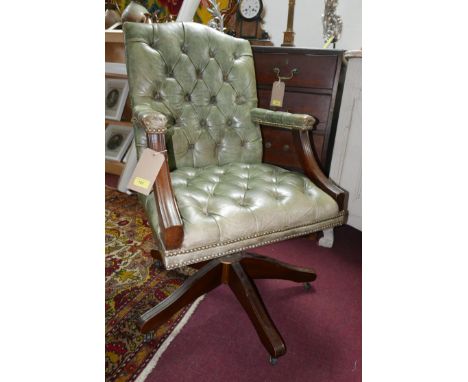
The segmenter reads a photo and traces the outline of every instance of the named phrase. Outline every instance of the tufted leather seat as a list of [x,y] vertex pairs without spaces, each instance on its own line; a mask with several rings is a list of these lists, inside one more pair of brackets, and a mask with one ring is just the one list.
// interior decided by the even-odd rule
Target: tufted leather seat
[[[181,249],[166,252],[166,267],[169,269],[192,263],[194,259],[205,260],[225,254],[239,251],[239,244],[244,249],[315,231],[317,223],[327,221],[333,226],[338,214],[338,207],[335,201],[304,176],[267,164],[253,164],[232,163],[222,166],[208,166],[201,168],[183,167],[172,172],[171,177],[179,208],[184,224],[184,239]],[[145,206],[148,211],[155,211],[155,199],[152,194],[146,198]],[[151,212],[149,216],[152,228],[158,227],[157,214]]]

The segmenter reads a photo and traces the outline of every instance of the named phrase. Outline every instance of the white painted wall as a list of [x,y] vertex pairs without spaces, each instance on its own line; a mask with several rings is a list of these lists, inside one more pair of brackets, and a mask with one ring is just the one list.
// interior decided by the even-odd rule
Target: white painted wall
[[[324,42],[322,36],[322,23],[321,19],[324,9],[324,0],[296,0],[294,19],[295,47],[319,48],[323,47]],[[337,14],[341,16],[343,21],[343,30],[341,38],[336,45],[336,49],[353,50],[362,48],[362,0],[340,0],[337,9]],[[265,23],[263,28],[270,34],[271,39],[275,46],[280,46],[283,41],[283,33],[286,29],[288,6],[288,0],[263,0],[265,10],[264,19]]]

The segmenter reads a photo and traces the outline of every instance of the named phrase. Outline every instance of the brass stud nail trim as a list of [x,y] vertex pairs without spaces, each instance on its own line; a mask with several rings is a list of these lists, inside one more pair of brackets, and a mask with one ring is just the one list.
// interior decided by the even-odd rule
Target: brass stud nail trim
[[[318,226],[308,230],[302,232],[296,233],[283,237],[275,239],[270,240],[262,243],[261,246],[281,241],[283,241],[292,238],[309,234],[315,232],[335,227],[344,223],[346,212],[342,210],[337,217],[333,218],[333,222]],[[182,262],[167,266],[166,267],[167,270],[178,268],[203,261],[231,254],[236,253],[259,246],[258,243],[250,245],[241,248],[237,248],[222,253],[218,253],[211,255],[204,256],[195,260],[184,261]],[[177,254],[173,255],[166,252],[165,257],[172,257],[177,256]],[[200,247],[196,249],[198,250],[204,249],[206,247]]]

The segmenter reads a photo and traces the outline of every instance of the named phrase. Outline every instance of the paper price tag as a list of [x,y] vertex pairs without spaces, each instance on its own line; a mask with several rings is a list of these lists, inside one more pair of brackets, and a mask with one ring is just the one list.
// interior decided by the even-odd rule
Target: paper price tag
[[285,89],[285,83],[280,81],[275,81],[273,84],[271,97],[270,106],[278,107],[282,107]]
[[149,195],[153,187],[156,178],[163,164],[165,159],[164,155],[146,147],[142,153],[135,168],[128,184],[127,188],[145,195]]

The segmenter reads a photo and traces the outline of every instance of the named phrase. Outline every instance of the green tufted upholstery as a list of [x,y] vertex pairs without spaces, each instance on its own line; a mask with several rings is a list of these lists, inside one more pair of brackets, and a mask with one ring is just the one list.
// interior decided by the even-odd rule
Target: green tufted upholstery
[[[339,224],[343,218],[338,212],[338,207],[334,200],[322,191],[303,175],[295,173],[267,164],[250,164],[232,163],[222,166],[209,166],[202,168],[184,167],[172,172],[171,177],[178,204],[184,223],[184,241],[181,248],[164,252],[166,268],[170,269],[250,248],[288,238],[302,235]],[[157,230],[158,223],[155,203],[155,199],[152,194],[144,200],[152,228]],[[158,248],[163,248],[162,242]],[[155,230],[155,237],[159,236]]]
[[[167,116],[171,128],[174,164],[170,167],[201,167],[209,165],[221,165],[235,161],[246,163],[260,163],[262,154],[262,146],[260,128],[250,119],[250,110],[257,106],[256,85],[252,54],[250,46],[247,40],[236,39],[196,23],[173,23],[145,25],[126,23],[125,28],[128,76],[130,81],[130,93],[134,114],[143,113],[149,110],[159,111]],[[144,129],[137,127],[135,136],[138,152],[147,145]]]
[[167,140],[172,183],[183,223],[184,240],[180,249],[166,250],[159,237],[156,203],[153,193],[146,197],[139,195],[146,211],[166,267],[170,269],[206,260],[260,245],[332,227],[343,222],[343,214],[335,201],[304,176],[273,166],[261,163],[262,151],[261,133],[258,123],[285,124],[289,129],[310,130],[314,121],[311,116],[276,113],[257,108],[256,83],[251,49],[248,41],[231,37],[200,24],[192,23],[138,24],[125,22],[124,27],[131,101],[134,115],[135,137],[138,155],[147,145],[145,129],[137,123],[141,116],[156,111],[165,115],[168,120]]

